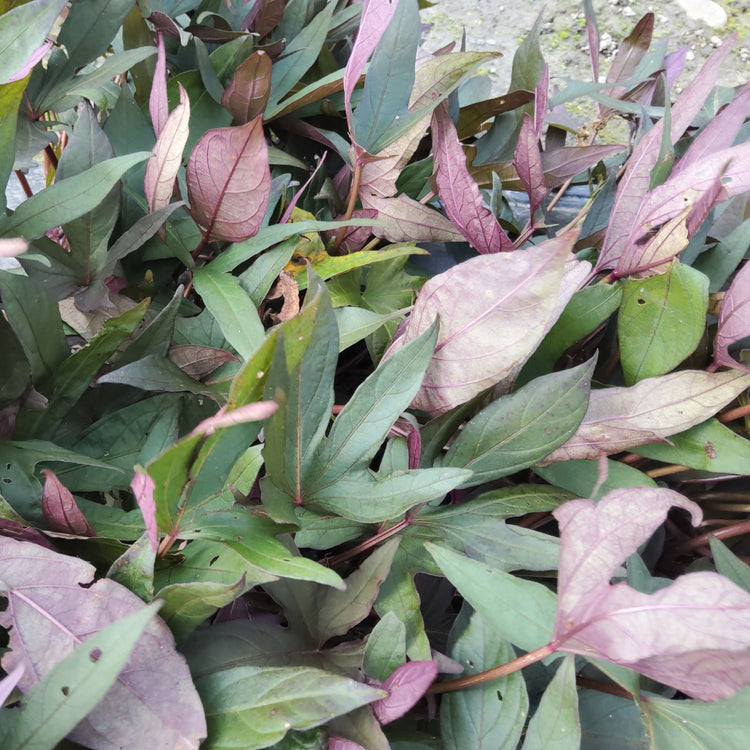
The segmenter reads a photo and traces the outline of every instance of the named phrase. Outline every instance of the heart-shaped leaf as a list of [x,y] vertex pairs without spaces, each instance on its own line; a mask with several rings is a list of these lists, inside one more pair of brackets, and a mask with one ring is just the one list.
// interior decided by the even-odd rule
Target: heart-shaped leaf
[[267,146],[262,125],[262,117],[258,117],[243,126],[209,130],[198,141],[189,158],[186,173],[191,215],[203,230],[206,241],[222,240],[232,242],[240,242],[256,234],[261,226],[269,200],[271,183]]

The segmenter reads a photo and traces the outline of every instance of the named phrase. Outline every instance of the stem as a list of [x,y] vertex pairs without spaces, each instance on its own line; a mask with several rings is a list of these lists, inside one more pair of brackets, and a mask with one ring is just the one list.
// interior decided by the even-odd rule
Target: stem
[[409,526],[411,522],[408,516],[403,519],[392,526],[375,534],[371,537],[353,548],[331,558],[327,562],[330,567],[350,559],[382,542],[398,533]]
[[735,537],[750,532],[750,521],[745,521],[727,526],[699,536],[692,539],[681,547],[685,550],[696,548],[710,543],[710,537],[713,536],[721,540]]
[[32,196],[33,192],[24,173],[20,170],[14,170],[17,178],[25,195],[28,198]]
[[673,474],[688,470],[690,467],[675,464],[661,467],[650,470],[645,473],[652,478],[656,478]]
[[[355,208],[362,175],[362,165],[358,162],[355,166],[349,195],[347,209],[343,220],[347,221],[351,219]],[[341,227],[338,232],[332,249],[334,252],[338,249],[342,242],[346,232],[346,227]]]
[[44,150],[45,154],[51,165],[56,171],[58,166],[58,159],[51,145],[48,143]]
[[750,415],[750,403],[749,403],[730,410],[718,416],[718,420],[722,423],[730,422]]
[[552,654],[556,651],[557,642],[551,642],[511,661],[480,673],[457,679],[439,683],[433,683],[426,694],[436,694],[453,691],[474,686],[495,680],[522,669]]
[[631,693],[619,685],[607,683],[592,679],[578,676],[576,679],[577,686],[583,689],[590,689],[620,697],[630,699],[635,698]]

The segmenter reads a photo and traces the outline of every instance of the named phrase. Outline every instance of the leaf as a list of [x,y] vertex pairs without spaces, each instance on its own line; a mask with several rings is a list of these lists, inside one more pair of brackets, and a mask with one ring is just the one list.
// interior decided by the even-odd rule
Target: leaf
[[[144,180],[144,192],[148,202],[149,212],[154,212],[168,205],[171,199],[176,178],[182,162],[183,151],[187,142],[190,111],[190,103],[186,91],[178,84],[180,91],[180,103],[170,114],[160,131],[154,150],[154,154],[147,162]],[[166,239],[166,229],[162,234]]]
[[223,240],[233,242],[241,242],[256,234],[261,226],[270,196],[271,178],[268,163],[268,151],[263,131],[261,116],[242,126],[209,130],[199,140],[189,157],[186,174],[192,218],[202,227],[206,241]]
[[536,379],[515,393],[496,400],[468,421],[443,458],[442,465],[472,469],[470,484],[475,485],[506,476],[531,465],[564,443],[575,431],[586,413],[591,379],[595,363],[594,359],[575,368]]
[[37,683],[21,701],[17,708],[0,710],[0,740],[6,750],[25,748],[41,750],[55,746],[89,714],[109,691],[126,665],[141,636],[161,604],[156,603],[113,622],[78,646],[74,651],[54,666],[41,682]]
[[[575,236],[569,233],[519,253],[494,254],[468,260],[429,280],[419,294],[402,336],[394,341],[386,354],[390,356],[399,348],[428,328],[438,316],[440,320],[440,331],[433,361],[428,368],[423,384],[412,405],[435,415],[467,401],[489,387],[500,384],[501,389],[508,390],[523,364],[532,353],[575,290],[571,284],[561,284],[566,268],[566,262]],[[466,369],[467,356],[473,361],[470,376]],[[497,337],[493,332],[503,330],[503,337]]]
[[4,84],[15,79],[16,74],[21,71],[38,48],[42,46],[55,21],[65,5],[65,0],[35,0],[32,2],[5,10],[0,18],[0,83]]
[[750,566],[735,555],[730,550],[718,537],[712,535],[710,538],[710,546],[714,561],[718,572],[723,575],[746,591],[750,593]]
[[524,113],[520,131],[514,154],[513,162],[519,177],[524,185],[530,201],[530,215],[533,222],[534,215],[549,191],[546,185],[542,157],[538,141],[539,137],[534,122],[528,113]]
[[153,479],[147,473],[136,470],[134,477],[131,483],[131,487],[139,508],[143,516],[146,529],[151,546],[152,551],[156,554],[158,546],[158,528],[156,516],[156,505],[154,497],[155,484]]
[[48,230],[86,214],[98,205],[123,175],[134,166],[146,160],[151,154],[147,152],[138,152],[100,162],[83,172],[51,186],[24,201],[10,217],[4,217],[0,224],[0,237],[14,237],[21,236],[28,240],[40,237]]
[[[651,43],[654,26],[654,14],[649,12],[640,19],[631,32],[621,43],[613,60],[607,75],[606,81],[610,83],[627,82],[633,77],[639,64],[647,53]],[[610,96],[618,97],[626,92],[626,86],[615,86],[608,92]]]
[[750,375],[732,371],[718,373],[686,370],[644,380],[631,387],[616,387],[591,391],[586,416],[576,432],[568,441],[539,463],[543,466],[558,461],[585,458],[591,459],[629,449],[665,438],[690,428],[714,415],[750,385]]
[[[619,184],[612,210],[611,217],[595,270],[614,267],[624,251],[644,196],[648,193],[651,173],[659,158],[659,148],[664,128],[662,119],[643,136],[631,154],[626,171]],[[732,44],[731,39],[716,50],[706,62],[700,72],[685,88],[671,110],[670,139],[673,145],[691,123],[715,84],[722,61],[729,54]]]
[[59,311],[54,301],[38,283],[28,277],[2,270],[0,274],[0,288],[5,316],[31,368],[31,375],[35,381],[48,380],[70,353],[64,334]]
[[[593,167],[599,162],[609,158],[623,151],[623,146],[614,144],[608,145],[573,146],[557,148],[551,151],[546,151],[541,154],[541,161],[544,174],[544,183],[547,188],[555,188]],[[584,230],[581,236],[587,236]]]
[[433,111],[432,121],[433,156],[435,164],[435,183],[449,218],[479,253],[490,253],[515,250],[514,246],[490,210],[483,205],[483,199],[476,183],[467,170],[465,154],[459,142],[455,127],[449,115],[447,106],[441,105]]
[[626,384],[630,385],[640,380],[670,372],[696,349],[703,335],[708,304],[708,279],[701,273],[681,263],[673,263],[665,273],[641,279],[627,279],[624,285],[622,301],[618,316],[618,336],[623,370]]
[[[101,630],[115,620],[144,608],[143,602],[125,588],[108,579],[94,580],[94,568],[83,560],[58,554],[29,543],[0,539],[0,584],[9,600],[9,608],[0,615],[1,626],[11,628],[10,651],[3,656],[3,668],[8,670],[23,662],[28,669],[19,684],[25,693],[87,637]],[[69,737],[82,744],[96,743],[105,736],[112,747],[132,743],[132,726],[136,725],[155,744],[172,747],[196,748],[206,734],[202,708],[183,657],[176,652],[171,634],[160,620],[154,618],[147,626],[126,667],[100,705],[92,711]],[[110,710],[116,704],[133,721],[123,724]]]
[[45,476],[45,482],[42,494],[42,511],[49,528],[54,531],[85,537],[92,537],[97,536],[79,509],[71,492],[62,484],[53,471],[44,468],[42,472]]
[[654,594],[643,594],[622,583],[612,586],[609,581],[617,569],[663,523],[672,505],[690,511],[694,524],[702,520],[699,507],[672,490],[640,488],[613,491],[596,503],[576,499],[552,511],[559,523],[561,536],[557,617],[553,645],[570,652],[601,658],[626,666],[696,698],[708,701],[728,697],[750,682],[750,629],[750,594],[716,573],[706,572],[686,574]]
[[[441,736],[445,750],[515,750],[520,739],[528,712],[529,702],[524,678],[519,671],[471,689],[449,692],[441,698],[440,715]],[[516,655],[511,645],[501,637],[495,628],[479,614],[474,611],[469,617],[465,607],[454,624],[449,641],[449,655],[464,667],[464,675],[476,674],[512,660]]]
[[437,334],[436,327],[432,326],[380,365],[358,388],[337,417],[329,434],[316,452],[310,472],[308,491],[317,494],[352,470],[366,468],[385,439],[397,418],[409,405],[420,386],[424,372],[431,359]]
[[527,651],[538,648],[549,642],[552,634],[556,596],[544,585],[517,577],[478,561],[469,559],[464,555],[439,545],[425,543],[426,548],[446,576],[471,606],[505,639]]
[[388,692],[388,697],[375,701],[372,705],[375,715],[381,724],[387,724],[405,715],[419,700],[436,677],[438,671],[436,661],[411,661],[400,666],[384,681],[381,687]]
[[649,739],[649,747],[657,747],[661,750],[703,750],[707,748],[720,747],[724,750],[743,750],[746,742],[746,713],[750,705],[750,690],[744,689],[731,698],[711,703],[688,700],[668,700],[662,697],[649,695],[641,697],[639,704]]
[[578,699],[576,685],[575,664],[574,657],[568,656],[561,663],[541,698],[538,708],[529,723],[522,750],[536,750],[542,748],[553,750],[579,750],[581,738],[581,728],[578,712]]
[[272,68],[271,58],[262,50],[256,50],[236,68],[231,81],[221,97],[221,103],[232,115],[235,123],[240,124],[249,122],[264,112],[269,99]]
[[395,669],[406,661],[406,629],[404,623],[392,612],[387,612],[375,625],[367,639],[364,656],[363,668],[366,675],[377,680],[385,680]]
[[750,293],[749,289],[750,271],[750,264],[746,264],[734,277],[722,300],[719,315],[718,327],[714,343],[714,361],[717,366],[723,365],[743,369],[748,369],[739,363],[729,354],[729,347],[733,344],[750,335]]
[[250,298],[242,288],[238,279],[230,274],[215,272],[212,266],[195,271],[194,278],[195,288],[218,323],[224,335],[245,361],[251,358],[264,339],[265,333],[255,306]]
[[189,345],[171,346],[168,352],[169,357],[184,372],[189,376],[197,380],[201,380],[209,375],[222,365],[228,362],[238,362],[237,358],[225,350],[212,347],[187,344]]
[[644,445],[635,448],[635,452],[646,457],[669,464],[681,464],[704,472],[745,474],[747,463],[750,459],[750,442],[715,419],[711,419],[688,430],[669,437],[669,441]]
[[247,750],[267,747],[282,739],[289,729],[306,729],[324,724],[330,719],[383,697],[383,691],[322,670],[308,667],[261,667],[241,666],[196,678],[196,685],[204,704],[207,719],[209,739],[205,748],[241,747]]
[[158,139],[167,121],[169,114],[166,74],[166,56],[163,33],[158,31],[156,36],[157,44],[157,56],[149,99],[149,112],[155,135]]
[[440,242],[463,241],[463,236],[453,225],[450,220],[434,209],[424,205],[402,193],[392,198],[383,198],[373,195],[360,195],[363,206],[367,209],[377,210],[378,225],[373,223],[373,234],[378,237],[382,237],[393,243],[402,243],[416,241],[431,241]]

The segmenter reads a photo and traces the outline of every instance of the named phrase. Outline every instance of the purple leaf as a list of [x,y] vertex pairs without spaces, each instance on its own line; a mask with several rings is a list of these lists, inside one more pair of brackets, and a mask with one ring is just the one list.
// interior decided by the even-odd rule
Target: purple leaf
[[[641,18],[631,32],[620,45],[611,65],[606,78],[607,83],[615,83],[627,81],[633,76],[638,65],[648,51],[650,46],[654,27],[654,14],[650,11]],[[608,94],[613,97],[618,97],[624,93],[627,87],[617,86],[609,90]]]
[[[366,227],[352,226],[346,228],[341,242],[341,246],[349,253],[359,252],[367,244],[373,233],[372,227]],[[355,209],[352,213],[352,218],[357,219],[375,219],[379,213],[373,209]],[[334,239],[338,235],[338,230],[330,230],[323,233],[324,237],[330,240]],[[336,219],[342,219],[345,217],[341,216]]]
[[380,724],[387,724],[405,715],[418,701],[436,678],[438,669],[435,660],[407,662],[396,669],[383,683],[381,687],[389,693],[388,697],[374,702],[371,706]]
[[[619,184],[596,269],[613,268],[624,251],[636,219],[642,199],[649,192],[651,173],[658,160],[665,121],[659,120],[641,139],[634,149],[625,172]],[[673,145],[691,123],[715,85],[721,63],[729,53],[734,40],[730,39],[719,47],[706,62],[700,72],[687,86],[671,110],[670,138]]]
[[735,97],[732,102],[725,106],[709,123],[693,141],[685,154],[675,165],[673,169],[673,175],[677,175],[705,157],[732,146],[739,131],[750,112],[750,84],[746,84]]
[[549,71],[548,65],[545,62],[542,74],[535,90],[534,107],[534,131],[537,142],[541,137],[542,129],[545,121],[548,105]]
[[591,390],[589,406],[583,421],[573,436],[543,460],[540,465],[573,459],[592,459],[663,439],[701,423],[715,414],[750,386],[750,375],[734,371],[718,373],[686,370],[645,379],[630,387],[616,387]]
[[425,331],[437,317],[441,320],[438,344],[420,389],[412,405],[434,415],[445,412],[493,386],[505,392],[510,388],[520,369],[557,318],[590,268],[588,264],[571,259],[570,252],[577,238],[577,232],[569,232],[534,247],[516,252],[485,255],[466,261],[427,281],[418,295],[412,313],[399,337],[393,340],[386,357]]
[[373,234],[379,237],[383,237],[393,243],[418,241],[459,242],[464,240],[463,235],[456,230],[451,221],[434,209],[424,205],[404,194],[394,197],[382,198],[374,195],[360,196],[364,208],[378,211],[377,217],[385,226],[373,226]]
[[440,105],[435,110],[432,117],[432,134],[435,169],[434,180],[448,217],[477,251],[484,254],[502,251],[511,251],[515,249],[511,241],[502,229],[491,210],[483,205],[483,198],[476,183],[469,173],[466,164],[466,157],[458,138],[456,130],[445,105]]
[[592,79],[595,83],[599,81],[599,33],[594,10],[591,0],[583,0],[584,11],[586,22],[587,36],[592,73]]
[[95,537],[96,535],[83,514],[78,507],[72,493],[61,483],[52,470],[44,469],[45,481],[42,493],[42,510],[43,516],[50,530],[67,534],[86,537]]
[[534,215],[549,191],[546,186],[541,153],[534,123],[529,115],[525,112],[514,155],[513,162],[519,177],[523,183],[530,199],[530,213],[532,224]]
[[[21,690],[27,692],[78,645],[109,624],[146,606],[137,596],[123,586],[110,579],[94,580],[95,568],[83,560],[49,551],[28,543],[0,538],[0,585],[10,604],[0,615],[0,625],[10,631],[10,651],[3,656],[2,665],[7,672],[22,664],[26,670],[19,683]],[[68,738],[87,747],[134,747],[138,737],[148,737],[149,747],[196,749],[206,736],[206,725],[201,701],[194,687],[184,658],[175,649],[172,634],[161,619],[154,617],[148,625],[117,681],[100,703],[76,728]]]
[[351,740],[338,736],[331,736],[329,739],[328,750],[366,750],[361,745]]
[[21,664],[16,667],[4,678],[0,682],[0,703],[4,704],[17,685],[25,670],[24,666]]
[[750,263],[747,263],[735,276],[721,303],[717,332],[714,344],[714,361],[716,366],[726,365],[732,367],[740,367],[746,370],[750,369],[736,362],[727,349],[734,343],[750,335]]
[[[174,184],[182,162],[183,151],[187,142],[189,131],[190,103],[186,90],[178,82],[180,102],[170,114],[160,130],[156,143],[153,156],[147,162],[144,180],[144,190],[150,214],[169,205],[174,188]],[[162,239],[166,239],[166,230],[162,226],[159,231]]]
[[145,524],[152,550],[156,553],[158,546],[158,523],[156,517],[156,503],[154,498],[155,482],[147,473],[136,470],[131,484],[131,488],[133,492],[144,519]]
[[395,12],[398,5],[398,0],[365,0],[357,36],[347,63],[343,80],[347,121],[351,133],[352,126],[352,117],[351,96],[368,60],[374,51]]
[[561,185],[569,179],[593,167],[600,161],[621,152],[625,149],[624,145],[611,144],[613,145],[596,145],[563,147],[542,153],[542,164],[546,187],[553,188]]
[[560,552],[557,619],[552,643],[556,649],[603,659],[626,666],[705,701],[729,697],[750,681],[750,595],[728,579],[713,572],[688,573],[654,594],[639,593],[624,583],[609,584],[616,570],[664,521],[672,505],[690,511],[694,525],[701,521],[700,507],[672,490],[641,487],[615,490],[596,503],[588,500],[571,500],[552,511],[560,525]]
[[34,527],[25,525],[25,522],[18,520],[6,518],[0,518],[0,536],[6,537],[20,541],[24,541],[33,543],[51,550],[56,551],[54,546],[44,534]]
[[241,406],[228,412],[223,407],[213,416],[203,420],[192,430],[191,435],[202,434],[207,436],[215,433],[217,429],[244,423],[262,421],[268,418],[277,410],[278,406],[275,401],[260,401]]
[[191,215],[203,230],[207,241],[222,240],[232,242],[242,241],[256,234],[262,223],[269,200],[271,183],[267,144],[263,133],[262,116],[242,126],[208,130],[196,144],[189,158],[186,173]]
[[676,51],[668,54],[664,58],[663,65],[665,72],[667,90],[671,90],[683,72],[687,59],[687,55],[691,48],[687,45]]
[[245,124],[264,112],[267,104],[270,92],[272,63],[270,57],[262,50],[257,50],[241,63],[237,68],[228,87],[222,96],[221,103],[232,115],[236,124]]
[[166,77],[166,56],[162,32],[157,32],[157,60],[149,100],[149,110],[155,134],[158,138],[168,118],[169,110]]
[[30,57],[24,65],[3,83],[9,83],[18,81],[26,77],[32,70],[39,61],[43,59],[52,46],[53,42],[51,41],[47,41],[31,53]]

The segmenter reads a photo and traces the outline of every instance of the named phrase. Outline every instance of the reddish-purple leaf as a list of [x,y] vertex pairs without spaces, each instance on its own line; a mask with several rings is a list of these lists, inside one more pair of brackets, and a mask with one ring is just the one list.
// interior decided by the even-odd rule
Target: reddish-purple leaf
[[410,317],[406,322],[399,337],[394,339],[385,356],[389,355],[428,329],[437,317],[440,321],[440,331],[435,352],[413,405],[434,415],[441,413],[469,400],[491,386],[507,393],[521,368],[557,318],[590,269],[589,264],[572,259],[571,250],[577,238],[577,232],[569,232],[531,248],[511,253],[497,253],[470,259],[427,281],[418,295]]
[[50,530],[73,535],[88,537],[97,536],[78,507],[72,493],[61,483],[52,470],[44,469],[45,480],[42,493],[42,510],[43,516]]
[[[641,18],[631,32],[620,45],[610,67],[606,79],[607,83],[617,83],[629,80],[633,75],[638,65],[648,51],[650,46],[654,27],[654,14],[650,11]],[[617,86],[609,90],[609,95],[615,97],[620,96],[627,88],[623,86]]]
[[464,240],[463,235],[455,229],[451,221],[434,209],[424,205],[404,194],[395,197],[383,198],[373,195],[361,196],[364,209],[377,210],[377,218],[385,225],[373,227],[373,234],[379,237],[383,237],[393,243],[418,241],[459,242]]
[[0,518],[0,536],[6,537],[20,541],[24,541],[33,543],[51,550],[56,551],[55,547],[43,533],[34,527],[25,525],[25,523],[19,520],[4,518]]
[[331,736],[329,739],[328,750],[366,750],[361,745],[351,740],[338,736]]
[[513,162],[519,177],[523,183],[530,199],[530,214],[532,223],[534,215],[549,191],[546,185],[539,142],[536,134],[534,122],[529,115],[525,112],[514,155]]
[[693,141],[685,154],[675,165],[673,169],[673,175],[677,175],[705,157],[709,157],[718,151],[731,147],[745,120],[750,114],[750,84],[746,84],[728,105],[723,108],[709,123]]
[[[358,252],[364,247],[371,237],[373,232],[372,227],[346,227],[340,246],[350,253]],[[352,218],[369,219],[375,219],[379,213],[373,209],[355,209],[352,213]],[[338,234],[338,230],[331,230],[323,233],[324,237],[332,241]],[[342,219],[345,217],[341,216],[336,219]]]
[[223,364],[230,361],[239,361],[235,356],[225,350],[196,345],[180,345],[169,348],[168,357],[191,377],[197,380],[202,380]]
[[398,0],[365,0],[357,36],[346,66],[343,80],[347,121],[350,131],[352,130],[352,114],[351,99],[352,93],[364,69],[367,62],[375,49],[392,18],[398,5]]
[[243,22],[242,28],[251,30],[257,33],[260,39],[262,39],[273,31],[283,18],[285,4],[284,0],[264,0],[254,4]]
[[241,406],[228,412],[223,407],[213,416],[202,421],[192,430],[191,435],[202,434],[211,435],[218,429],[243,423],[263,421],[271,416],[278,409],[278,404],[273,401],[261,401]]
[[166,77],[166,56],[162,32],[157,32],[157,60],[149,100],[149,110],[155,134],[158,137],[167,121],[169,110]]
[[594,10],[591,0],[583,0],[584,11],[586,22],[588,46],[592,72],[592,79],[595,83],[599,81],[599,32]]
[[647,443],[659,441],[686,430],[710,418],[750,386],[750,375],[735,370],[719,373],[686,370],[645,379],[630,387],[616,387],[591,390],[589,406],[583,421],[572,437],[543,460],[540,465],[573,459],[591,459],[633,448]]
[[[168,205],[171,199],[174,188],[174,184],[182,162],[183,151],[187,142],[189,131],[190,103],[186,90],[178,82],[180,102],[170,114],[161,129],[154,148],[154,154],[147,162],[144,180],[144,190],[150,214]],[[160,237],[166,238],[166,232],[163,226],[160,230]]]
[[552,511],[560,525],[560,557],[558,583],[558,611],[552,645],[557,649],[604,659],[625,666],[678,689],[695,698],[708,701],[729,697],[750,681],[750,594],[716,572],[688,573],[654,594],[639,593],[624,583],[609,583],[617,568],[644,543],[664,521],[672,505],[690,511],[694,525],[702,520],[699,506],[670,489],[642,488],[615,489],[597,503],[587,500],[572,500]]
[[237,68],[229,85],[222,96],[221,103],[232,115],[236,124],[245,124],[264,112],[270,93],[272,63],[270,58],[263,50],[257,50],[241,63]]
[[[649,192],[651,173],[658,161],[664,125],[664,120],[660,120],[641,139],[634,149],[625,172],[618,186],[601,252],[595,270],[614,267],[625,249],[637,216],[643,197]],[[674,144],[691,123],[715,85],[721,63],[730,51],[735,40],[731,38],[717,49],[706,62],[700,72],[687,86],[671,110],[670,140]]]
[[491,210],[483,205],[483,198],[476,183],[469,173],[466,164],[466,157],[458,138],[456,130],[445,105],[440,105],[434,111],[432,118],[432,136],[435,174],[434,178],[437,189],[449,218],[473,247],[482,254],[515,250],[514,246],[499,224]]
[[396,669],[383,683],[381,687],[389,693],[388,697],[374,702],[371,706],[379,722],[385,724],[394,721],[407,713],[418,701],[436,678],[438,669],[435,660],[407,662]]
[[729,348],[733,343],[750,335],[750,263],[747,263],[735,276],[721,303],[717,332],[714,344],[714,361],[717,366],[724,365],[732,367],[740,367],[746,370],[750,369],[736,362],[729,352]]
[[158,525],[156,517],[156,505],[154,497],[155,482],[147,473],[136,470],[131,485],[135,498],[143,516],[152,549],[156,553],[158,546]]
[[[25,694],[77,646],[109,624],[146,606],[139,598],[125,587],[109,579],[94,580],[95,568],[81,559],[52,552],[33,544],[0,538],[0,587],[8,600],[8,606],[0,615],[0,625],[10,631],[10,651],[3,655],[2,666],[7,672],[22,664],[27,668],[18,686]],[[172,634],[160,618],[154,617],[149,623],[116,682],[100,703],[76,728],[68,738],[87,747],[134,747],[134,728],[148,747],[196,749],[206,736],[206,724],[201,701],[194,687],[184,657],[176,651]]]
[[545,121],[548,105],[549,71],[548,65],[545,62],[542,74],[535,90],[534,107],[534,131],[537,141],[541,138],[542,130]]
[[563,147],[542,153],[542,161],[545,183],[548,188],[553,188],[561,185],[570,179],[593,167],[600,161],[623,151],[626,147],[622,145],[613,144],[611,145],[596,145]]
[[674,85],[681,75],[685,67],[688,52],[690,51],[690,47],[687,45],[680,49],[668,54],[664,58],[663,65],[665,73],[666,83],[667,90],[671,90]]
[[210,130],[205,133],[194,147],[189,159],[186,172],[191,215],[203,230],[207,241],[222,240],[232,242],[242,241],[256,234],[262,223],[269,200],[271,181],[267,147],[262,124],[262,116],[244,125]]

